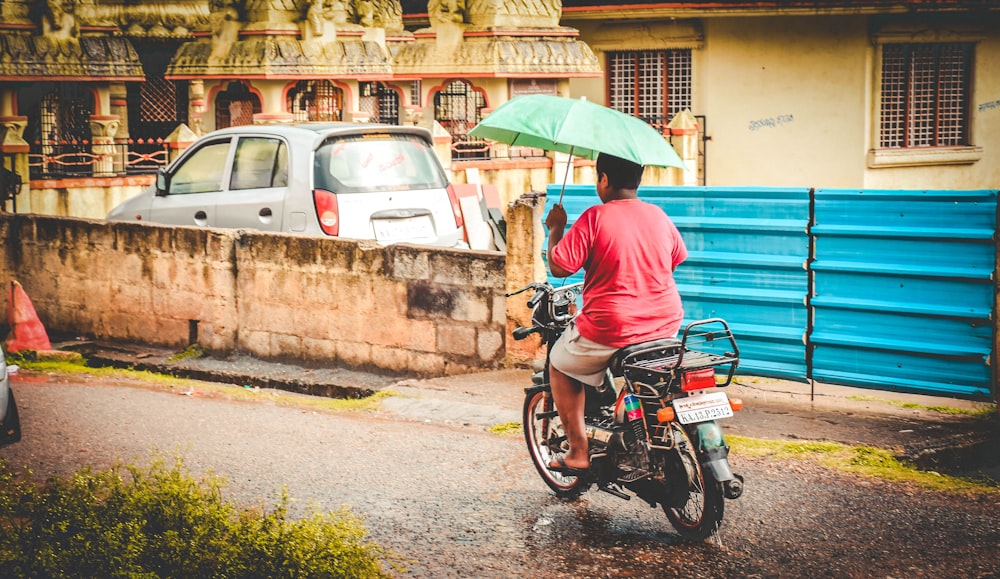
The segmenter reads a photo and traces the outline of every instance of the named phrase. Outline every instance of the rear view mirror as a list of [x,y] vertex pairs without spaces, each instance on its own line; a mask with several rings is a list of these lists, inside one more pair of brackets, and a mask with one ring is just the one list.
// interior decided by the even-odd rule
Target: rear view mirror
[[170,182],[170,176],[166,169],[162,167],[158,169],[156,177],[156,196],[164,196],[168,194]]

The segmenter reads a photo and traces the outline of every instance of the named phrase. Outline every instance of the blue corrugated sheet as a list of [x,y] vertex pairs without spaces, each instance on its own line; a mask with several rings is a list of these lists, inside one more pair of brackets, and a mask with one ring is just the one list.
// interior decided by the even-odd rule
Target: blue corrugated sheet
[[[717,317],[725,319],[732,328],[741,350],[740,373],[804,380],[807,374],[804,337],[808,326],[806,302],[808,275],[805,267],[809,254],[809,188],[754,188],[644,187],[639,190],[641,198],[664,209],[677,226],[689,250],[689,258],[675,273],[688,321]],[[589,206],[600,202],[593,186],[567,186],[563,202],[570,224]],[[558,199],[560,186],[554,185],[547,190],[547,211]],[[582,280],[582,273],[577,273],[569,282]],[[563,280],[550,278],[550,282],[558,284]]]
[[890,191],[818,189],[815,193],[813,290],[810,302],[814,312],[814,330],[809,338],[812,350],[812,377],[817,381],[883,389],[984,399],[990,399],[992,383],[989,361],[993,346],[993,327],[996,209],[996,191]]
[[[640,197],[663,208],[678,226],[691,255],[676,273],[688,321],[719,316],[731,324],[741,349],[740,373],[918,393],[989,400],[997,396],[990,364],[994,341],[995,235],[998,191],[883,191],[777,188],[643,187]],[[570,224],[588,207],[599,202],[593,186],[567,186],[564,201]],[[559,185],[548,188],[546,213],[558,199]],[[582,281],[582,272],[568,281]]]

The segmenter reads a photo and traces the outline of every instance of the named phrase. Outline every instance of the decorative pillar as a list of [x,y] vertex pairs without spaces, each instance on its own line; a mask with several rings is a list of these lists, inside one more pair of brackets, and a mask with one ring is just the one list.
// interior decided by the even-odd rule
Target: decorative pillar
[[111,116],[117,116],[119,120],[119,125],[114,138],[116,153],[114,157],[114,173],[123,175],[127,172],[128,154],[130,135],[128,120],[127,91],[125,83],[121,82],[112,82],[109,87],[110,99],[109,103]]
[[[29,168],[28,163],[29,145],[23,138],[23,133],[29,119],[25,116],[4,115],[0,117],[0,156],[3,162],[0,171],[3,171],[2,182],[4,189],[0,191],[0,212],[5,211],[9,199],[12,212],[18,212],[18,197],[29,189]],[[22,203],[21,212],[31,211],[30,202],[26,206]],[[24,198],[30,199],[30,195]]]
[[92,134],[92,151],[96,158],[93,172],[94,176],[115,176],[115,136],[119,128],[120,120],[117,115],[91,115],[90,120],[90,126]]
[[189,83],[189,112],[188,116],[190,127],[185,127],[197,137],[204,134],[203,115],[206,109],[204,86],[204,80],[191,80]]

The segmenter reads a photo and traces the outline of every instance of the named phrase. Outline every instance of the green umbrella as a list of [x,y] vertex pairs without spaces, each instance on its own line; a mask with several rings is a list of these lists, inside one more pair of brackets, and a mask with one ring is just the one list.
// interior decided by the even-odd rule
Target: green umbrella
[[493,111],[469,132],[469,136],[488,139],[515,146],[523,146],[566,153],[595,160],[600,152],[632,161],[640,165],[685,168],[684,163],[662,135],[642,120],[601,105],[584,100],[547,95],[523,95],[511,99]]

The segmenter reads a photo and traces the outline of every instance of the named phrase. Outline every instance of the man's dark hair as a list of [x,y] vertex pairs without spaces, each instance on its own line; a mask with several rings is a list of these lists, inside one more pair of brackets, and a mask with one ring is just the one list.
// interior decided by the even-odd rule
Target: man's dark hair
[[625,159],[603,153],[600,153],[596,162],[596,168],[599,179],[601,174],[606,174],[612,187],[616,189],[637,189],[640,183],[644,170],[643,166]]

